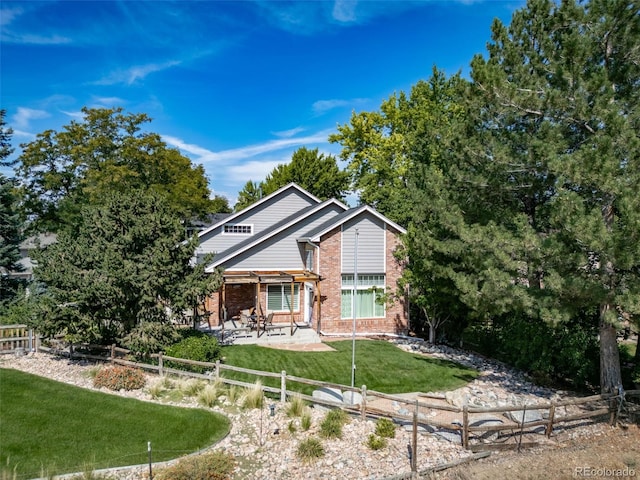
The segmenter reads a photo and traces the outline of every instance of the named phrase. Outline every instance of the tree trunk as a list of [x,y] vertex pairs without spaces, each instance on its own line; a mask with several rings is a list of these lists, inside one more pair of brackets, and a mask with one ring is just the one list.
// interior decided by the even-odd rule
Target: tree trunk
[[600,340],[600,381],[602,393],[617,392],[618,387],[622,385],[621,371],[619,354],[616,331],[615,327],[606,318],[608,312],[611,308],[611,304],[603,304],[600,309],[600,322],[599,326]]
[[435,344],[436,334],[436,328],[434,323],[432,322],[430,322],[428,323],[429,327],[429,343],[434,344]]
[[[636,347],[635,356],[634,358],[635,362],[634,362],[636,366],[640,365],[640,331],[639,331],[636,336],[637,336],[637,340]],[[640,328],[637,329],[640,330]]]

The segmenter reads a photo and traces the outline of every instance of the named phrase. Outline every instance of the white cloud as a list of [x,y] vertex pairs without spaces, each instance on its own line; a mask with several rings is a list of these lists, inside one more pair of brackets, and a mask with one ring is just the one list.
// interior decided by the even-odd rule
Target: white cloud
[[179,138],[167,135],[161,135],[162,140],[171,146],[175,147],[184,152],[197,156],[199,161],[200,160],[205,157],[210,157],[216,154],[207,149],[194,144],[189,144],[180,139]]
[[288,130],[273,132],[271,132],[273,135],[282,138],[287,138],[292,137],[299,133],[303,132],[306,129],[302,127],[298,127]]
[[181,61],[176,60],[173,60],[162,63],[154,63],[142,65],[137,65],[124,70],[118,70],[111,73],[107,76],[93,83],[96,85],[107,85],[122,84],[131,85],[137,81],[143,79],[150,74],[171,68],[182,63]]
[[5,29],[0,36],[0,40],[4,43],[22,44],[41,45],[55,45],[68,44],[72,41],[70,38],[58,35],[45,36],[36,34],[18,34],[8,31]]
[[333,18],[338,21],[343,23],[354,22],[356,19],[355,10],[358,3],[356,0],[335,0],[332,13]]
[[83,119],[84,117],[84,113],[81,111],[69,112],[71,111],[60,110],[62,113],[72,118],[77,119]]
[[315,134],[303,137],[286,138],[273,140],[258,144],[215,152],[209,150],[192,144],[188,144],[178,138],[170,136],[162,135],[163,140],[169,144],[198,157],[195,161],[199,163],[225,163],[255,157],[267,153],[282,150],[288,148],[313,144],[327,143],[328,136],[332,130],[325,130]]
[[16,113],[12,117],[12,124],[18,129],[28,129],[31,121],[50,117],[49,113],[43,110],[39,110],[22,107],[18,107]]
[[320,115],[337,108],[341,108],[351,106],[355,106],[366,102],[368,99],[360,98],[356,98],[354,99],[341,99],[319,100],[313,103],[312,108],[313,112],[317,115]]
[[268,174],[272,172],[275,167],[286,162],[285,160],[256,160],[237,165],[231,166],[227,169],[226,180],[235,182],[243,186],[248,180],[259,182],[265,179]]
[[0,8],[0,26],[5,26],[10,24],[16,17],[20,16],[24,11],[20,8]]
[[34,140],[37,136],[35,134],[18,129],[13,129],[13,136],[16,137],[20,137],[25,138],[30,140]]
[[111,107],[118,106],[128,103],[124,99],[117,97],[93,97],[93,101],[96,107]]

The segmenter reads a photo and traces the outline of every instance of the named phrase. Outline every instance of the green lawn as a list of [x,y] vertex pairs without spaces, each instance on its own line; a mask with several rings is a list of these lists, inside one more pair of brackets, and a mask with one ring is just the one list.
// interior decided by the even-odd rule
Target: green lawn
[[230,429],[227,417],[204,410],[170,407],[83,389],[14,370],[0,369],[0,478],[13,478],[22,479],[57,473],[81,471],[148,462],[147,442],[151,441],[154,461],[168,460],[210,445],[224,437]]
[[[388,342],[382,341],[358,340],[356,344],[356,386],[366,385],[368,389],[387,393],[422,392],[448,390],[460,387],[474,379],[477,375],[476,371],[448,361],[428,358],[403,351]],[[242,345],[223,347],[222,353],[227,364],[264,371],[277,372],[284,370],[291,375],[345,385],[351,385],[352,342],[348,340],[328,343],[336,352],[300,352],[274,349],[253,345]],[[309,394],[314,388],[288,382],[287,388]],[[256,378],[224,371],[222,375],[253,382]],[[263,383],[279,387],[280,383],[279,379],[263,379]]]

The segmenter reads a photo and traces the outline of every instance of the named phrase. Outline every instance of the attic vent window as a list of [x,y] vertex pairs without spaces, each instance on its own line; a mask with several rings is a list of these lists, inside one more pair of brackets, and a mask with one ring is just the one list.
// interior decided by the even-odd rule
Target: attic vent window
[[223,232],[226,234],[251,235],[252,233],[252,225],[240,224],[228,224],[224,226]]

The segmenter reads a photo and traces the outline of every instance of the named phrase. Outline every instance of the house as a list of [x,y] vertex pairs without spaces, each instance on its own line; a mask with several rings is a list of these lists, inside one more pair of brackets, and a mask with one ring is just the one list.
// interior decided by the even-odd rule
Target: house
[[210,273],[220,268],[224,270],[222,287],[205,301],[205,306],[211,326],[220,325],[226,319],[237,318],[241,310],[253,307],[262,315],[273,314],[273,323],[310,327],[322,334],[351,334],[355,315],[357,333],[407,333],[408,317],[404,301],[380,302],[383,292],[396,292],[396,283],[401,273],[401,266],[393,254],[404,229],[368,206],[349,208],[335,199],[322,201],[297,185],[292,183],[263,198],[245,209],[223,219],[200,232],[196,255],[200,262],[206,253],[215,253],[214,261],[206,266],[205,271]]

